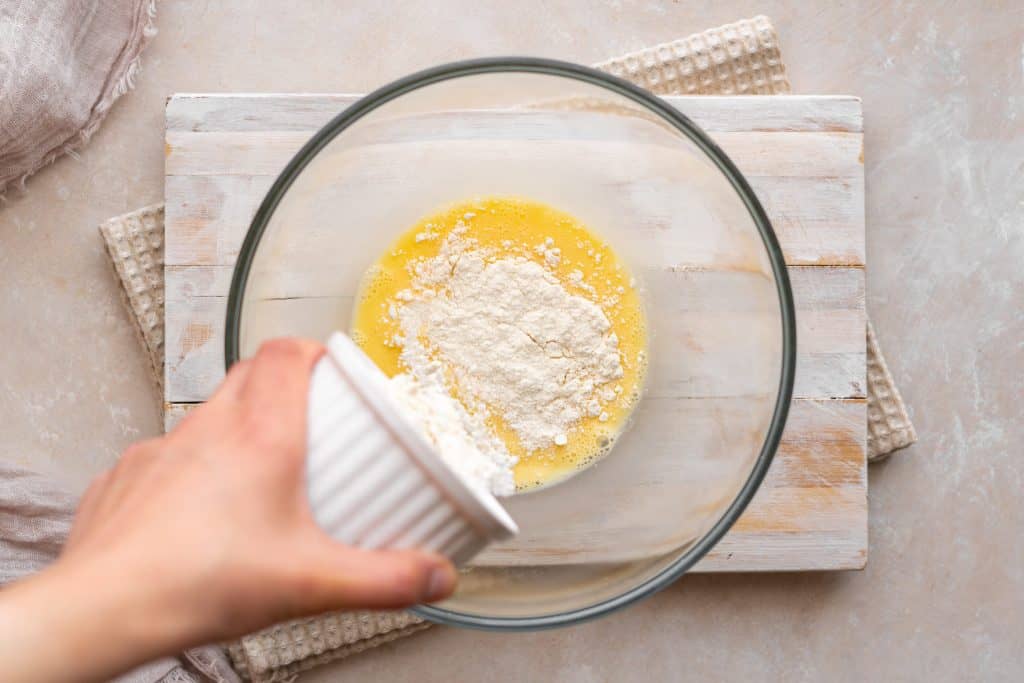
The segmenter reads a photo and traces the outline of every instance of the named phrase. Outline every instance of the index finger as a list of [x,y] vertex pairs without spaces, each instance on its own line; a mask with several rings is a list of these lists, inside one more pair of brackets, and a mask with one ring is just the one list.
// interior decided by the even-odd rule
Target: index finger
[[294,338],[280,338],[263,343],[253,358],[239,393],[242,401],[248,407],[272,419],[281,421],[285,425],[301,425],[305,423],[310,379],[314,365],[324,354],[326,350],[322,344],[309,340]]

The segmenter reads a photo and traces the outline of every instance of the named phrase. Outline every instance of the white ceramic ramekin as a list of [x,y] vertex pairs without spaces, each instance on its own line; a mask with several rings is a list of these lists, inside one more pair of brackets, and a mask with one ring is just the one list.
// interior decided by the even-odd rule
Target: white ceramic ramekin
[[308,413],[307,488],[314,517],[323,529],[342,543],[368,549],[395,549],[416,548],[443,554],[457,565],[463,564],[491,542],[511,538],[519,529],[493,495],[465,482],[445,464],[415,427],[407,422],[390,396],[386,377],[348,336],[336,332],[327,343],[328,353],[316,364],[311,379]]

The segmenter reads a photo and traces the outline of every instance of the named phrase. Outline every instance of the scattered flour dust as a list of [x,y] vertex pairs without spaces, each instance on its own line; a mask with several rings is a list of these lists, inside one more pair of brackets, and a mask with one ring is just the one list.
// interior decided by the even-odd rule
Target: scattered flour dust
[[[492,410],[518,439],[526,451],[567,443],[569,430],[585,416],[601,418],[604,404],[617,398],[609,386],[623,376],[618,341],[604,312],[597,303],[569,292],[551,272],[537,262],[521,256],[498,256],[466,235],[467,229],[461,221],[444,239],[436,256],[411,263],[412,286],[398,293],[395,306],[388,310],[399,331],[393,342],[402,347],[401,360],[415,380],[397,379],[399,388],[415,387],[409,397],[424,399],[438,415],[453,409],[483,457],[469,467],[480,472],[496,493],[508,490],[515,459],[484,424]],[[550,242],[536,248],[548,265],[556,265],[561,254]],[[448,382],[469,409],[447,394]],[[449,401],[439,399],[443,392]]]

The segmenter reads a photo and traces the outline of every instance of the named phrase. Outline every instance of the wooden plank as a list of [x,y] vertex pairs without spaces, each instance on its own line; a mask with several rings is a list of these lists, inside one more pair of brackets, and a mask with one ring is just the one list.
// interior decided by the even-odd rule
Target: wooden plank
[[[769,473],[754,499],[726,537],[698,564],[694,571],[791,571],[862,568],[866,562],[867,530],[866,463],[864,458],[866,401],[862,399],[824,400],[799,399],[793,402],[783,438]],[[480,559],[483,564],[549,564],[553,558],[532,548],[545,548],[551,543],[564,545],[565,539],[540,537],[525,545],[517,543],[518,550],[500,550]],[[601,534],[607,534],[608,545],[603,548],[590,539],[586,553],[558,557],[558,563],[604,561],[610,558],[623,559],[622,550],[627,545],[613,526],[603,526]],[[682,411],[679,415],[669,413],[668,419],[699,422],[704,419],[694,415],[708,408],[703,401],[657,402]],[[644,471],[656,471],[665,464],[659,462],[658,453],[645,445],[644,458],[633,466],[638,480]],[[168,404],[165,411],[165,427],[170,430],[197,404]],[[668,551],[679,537],[673,537],[650,552]],[[629,452],[616,450],[605,464],[613,458],[628,458]],[[606,500],[609,509],[617,503],[614,498]],[[609,520],[619,519],[619,515],[608,515]],[[563,531],[573,539],[571,528]],[[655,496],[648,488],[644,495]],[[610,494],[622,496],[621,490]]]
[[[740,373],[734,368],[738,358],[761,358],[761,345],[778,344],[778,335],[772,332],[777,308],[774,290],[760,273],[685,271],[642,273],[641,278],[653,292],[668,292],[659,302],[652,355],[662,363],[651,374],[649,396],[684,397],[739,395],[758,391],[774,384],[779,368],[752,363]],[[795,397],[865,397],[864,294],[863,268],[794,267],[790,269],[797,313],[799,343]],[[223,377],[224,322],[231,269],[225,266],[168,266],[166,270],[166,398],[172,402],[201,401],[210,394]],[[263,292],[269,297],[259,303],[261,316],[280,329],[304,330],[306,336],[323,339],[334,329],[347,329],[357,278],[349,280],[353,287],[333,290],[328,282],[305,282],[292,272],[280,290]]]
[[274,180],[272,176],[235,175],[231,176],[166,176],[165,181],[165,265],[233,265],[237,258],[241,245],[256,210]]
[[[623,436],[612,456],[578,475],[587,492],[586,500],[574,500],[573,512],[567,515],[559,498],[569,494],[572,481],[563,485],[567,490],[552,489],[548,500],[542,492],[504,502],[523,530],[513,543],[491,547],[475,560],[478,565],[536,565],[614,562],[658,557],[699,538],[714,519],[705,518],[707,511],[719,509],[723,498],[730,501],[741,482],[727,483],[725,473],[736,474],[734,459],[738,453],[757,453],[761,431],[736,435],[730,426],[760,409],[755,402],[735,399],[685,400],[647,400],[637,415],[633,429]],[[722,570],[731,567],[753,570],[805,569],[824,565],[851,570],[864,566],[867,527],[866,470],[864,459],[866,403],[859,399],[850,401],[800,401],[793,404],[786,435],[768,477],[735,527],[738,542],[718,549],[704,570]]]
[[[355,94],[176,94],[168,100],[166,111],[167,129],[196,132],[225,131],[315,131],[362,96]],[[862,112],[859,98],[847,96],[813,96],[785,95],[785,106],[779,107],[780,96],[745,96],[741,99],[725,96],[669,96],[664,98],[706,131],[815,131],[862,132]]]
[[[165,370],[165,400],[173,402],[201,401],[206,399],[224,377],[224,327],[226,297],[202,297],[194,299],[188,310],[184,311],[172,304],[165,307],[165,340],[171,340],[166,353]],[[323,340],[349,320],[352,302],[351,297],[331,298],[312,298],[268,300],[259,303],[260,318],[295,330],[302,329],[308,337]],[[252,331],[259,333],[258,327]]]
[[[864,211],[862,178],[771,177],[751,177],[750,183],[769,215],[789,265],[864,265]],[[170,265],[233,265],[253,216],[274,178],[270,176],[233,175],[167,176],[166,181],[166,216],[168,235],[164,260]],[[310,228],[330,231],[336,226],[328,224]],[[679,254],[688,254],[687,245],[679,245]],[[351,195],[358,195],[358,190],[353,189]]]
[[695,567],[695,571],[808,571],[864,568],[867,560],[868,528],[866,445],[866,399],[824,400],[799,399],[793,401],[779,450],[764,482],[747,510],[721,542]]
[[863,119],[861,98],[841,95],[833,96],[788,95],[784,96],[756,96],[739,98],[732,96],[680,96],[664,98],[706,131],[811,132],[863,132]]
[[[770,487],[787,489],[802,488],[818,488],[829,485],[857,487],[866,482],[866,465],[857,454],[858,445],[864,442],[865,436],[861,416],[866,407],[866,399],[794,399],[779,452],[766,480]],[[188,414],[202,404],[198,403],[165,403],[165,431],[170,431]],[[699,401],[663,400],[659,402],[686,412],[700,409]],[[750,521],[738,524],[736,530],[751,530],[770,521]],[[754,506],[745,513],[746,517],[758,517]]]
[[[709,134],[747,177],[768,176],[856,178],[862,150],[862,134],[843,132],[787,132],[770,133],[752,132],[721,132]],[[165,151],[165,175],[277,175],[311,135],[304,131],[217,132],[193,132],[167,131]],[[541,167],[577,150],[584,143],[591,143],[589,151],[598,163],[612,163],[626,151],[636,151],[636,141],[609,140],[595,144],[593,137],[580,135],[572,140],[579,144],[532,145],[525,149],[514,139],[445,138],[439,130],[434,138],[410,137],[400,154],[428,156],[442,152],[456,159],[499,158],[519,153]],[[377,150],[372,148],[400,141],[382,132],[379,138],[369,134],[363,152],[379,151],[393,156],[395,149]],[[539,140],[557,141],[555,134],[569,124],[552,126],[550,137]],[[650,152],[657,152],[652,140]]]

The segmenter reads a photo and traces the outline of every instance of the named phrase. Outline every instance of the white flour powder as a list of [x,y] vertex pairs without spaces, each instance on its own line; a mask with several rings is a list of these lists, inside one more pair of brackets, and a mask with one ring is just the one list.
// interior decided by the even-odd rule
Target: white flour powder
[[516,490],[512,470],[516,461],[499,439],[490,433],[480,416],[468,413],[462,405],[450,395],[439,374],[429,372],[420,380],[406,374],[399,374],[390,380],[391,393],[410,421],[417,426],[444,461],[466,481],[484,488],[499,496],[511,495]]
[[[398,304],[389,311],[402,333],[394,341],[403,347],[401,359],[417,379],[447,377],[470,408],[466,413],[481,422],[492,409],[515,434],[526,451],[566,443],[572,427],[584,416],[601,417],[604,404],[616,397],[611,385],[623,375],[616,335],[599,305],[569,292],[547,268],[527,258],[516,256],[499,258],[466,235],[466,226],[460,222],[444,241],[437,256],[412,263],[413,286],[397,294]],[[550,242],[538,248],[549,268],[557,265],[560,255]]]

